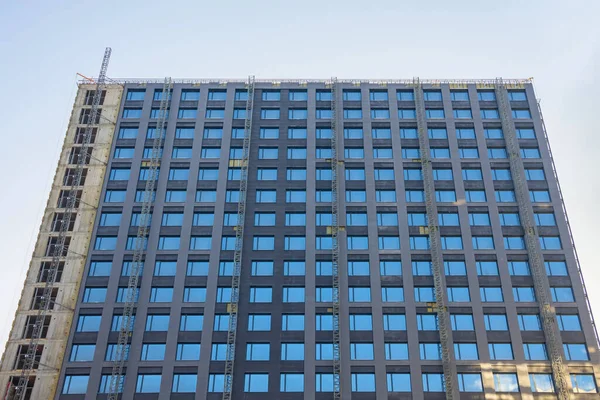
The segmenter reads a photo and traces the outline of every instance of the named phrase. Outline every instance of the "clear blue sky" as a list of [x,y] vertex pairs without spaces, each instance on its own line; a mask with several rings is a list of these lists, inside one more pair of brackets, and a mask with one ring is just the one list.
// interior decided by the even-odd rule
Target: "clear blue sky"
[[0,99],[3,145],[0,150],[0,186],[4,191],[0,199],[0,269],[0,344],[6,341],[56,165],[76,87],[76,71],[88,75],[96,75],[105,46],[113,47],[109,77],[244,77],[253,73],[259,78],[326,78],[334,75],[340,78],[454,78],[535,77],[537,94],[541,99],[547,127],[593,306],[600,319],[600,271],[596,254],[600,213],[596,200],[600,195],[596,149],[600,148],[600,136],[595,118],[600,106],[600,1],[509,0],[492,2],[478,0],[380,1],[211,1],[46,1],[0,2],[0,73],[3,80]]

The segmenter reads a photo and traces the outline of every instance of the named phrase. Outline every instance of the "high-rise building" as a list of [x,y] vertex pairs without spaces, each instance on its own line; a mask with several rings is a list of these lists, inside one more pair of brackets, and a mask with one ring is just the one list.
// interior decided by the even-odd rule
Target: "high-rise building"
[[[275,399],[469,399],[499,392],[505,398],[534,399],[533,393],[554,392],[557,398],[595,398],[600,382],[598,342],[542,119],[530,81],[308,80],[249,80],[130,81],[80,85],[48,205],[0,371],[0,386],[14,399],[32,342],[38,347],[24,393],[24,399],[105,399],[112,385],[123,392],[123,399],[253,399],[268,395]],[[68,198],[75,188],[77,196],[61,253],[53,257]],[[40,341],[31,342],[33,325],[40,314],[44,318]],[[132,330],[124,322],[135,285]],[[55,283],[45,285],[51,264],[57,267]],[[99,117],[91,119],[97,96]]]

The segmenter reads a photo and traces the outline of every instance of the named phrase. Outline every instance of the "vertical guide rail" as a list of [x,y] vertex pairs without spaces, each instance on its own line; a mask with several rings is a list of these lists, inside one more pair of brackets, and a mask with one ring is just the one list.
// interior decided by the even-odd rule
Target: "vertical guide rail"
[[140,272],[143,267],[147,240],[149,232],[153,199],[162,156],[161,152],[163,133],[166,129],[169,103],[172,86],[171,78],[165,78],[161,99],[157,124],[150,160],[147,165],[149,169],[144,191],[138,230],[134,245],[133,259],[128,284],[122,319],[120,325],[115,357],[113,363],[107,400],[117,400],[122,389],[124,380],[123,373],[124,366],[128,353],[127,345],[133,329],[134,313],[137,300],[137,290]]
[[550,355],[554,380],[559,400],[570,400],[569,385],[566,368],[563,363],[557,323],[554,309],[551,304],[546,281],[546,275],[543,257],[541,253],[538,234],[534,220],[533,211],[530,204],[529,191],[520,154],[520,149],[514,125],[511,118],[511,108],[506,87],[502,79],[498,77],[495,84],[495,90],[498,106],[500,112],[506,145],[510,160],[510,169],[512,174],[519,212],[523,227],[535,292],[539,305],[544,332]]
[[84,133],[83,141],[75,170],[75,175],[70,187],[64,214],[59,230],[56,244],[54,248],[46,282],[40,303],[40,307],[32,330],[32,334],[19,381],[14,394],[14,400],[21,400],[25,398],[29,377],[35,368],[35,354],[40,341],[43,328],[43,322],[51,307],[51,295],[56,279],[57,272],[61,259],[65,258],[64,249],[66,239],[73,213],[78,208],[77,199],[77,190],[80,186],[88,155],[94,125],[98,116],[102,92],[105,86],[106,74],[111,54],[111,48],[106,48],[97,81],[92,103],[91,109]]
[[231,301],[228,305],[229,317],[229,321],[227,339],[227,347],[225,363],[223,400],[229,400],[233,398],[233,384],[236,340],[238,315],[239,291],[244,233],[244,229],[248,178],[248,169],[251,137],[254,91],[255,80],[254,76],[249,76],[247,86],[247,98],[243,145],[243,151],[241,163],[240,186],[238,201],[238,207],[237,224],[235,228],[236,234],[234,257],[234,262],[231,287]]
[[340,314],[340,301],[339,264],[339,196],[338,175],[339,161],[338,138],[338,128],[337,124],[338,114],[337,106],[338,88],[337,78],[333,77],[331,80],[331,144],[332,156],[331,160],[332,184],[332,222],[331,226],[332,248],[332,305],[333,357],[333,399],[341,399],[341,386],[340,382],[341,376],[340,328],[339,324]]
[[413,80],[421,164],[425,196],[425,201],[428,224],[427,230],[429,239],[432,262],[432,272],[434,281],[435,297],[435,303],[430,305],[437,315],[441,347],[446,396],[446,400],[458,399],[455,368],[450,356],[450,347],[452,343],[448,311],[445,299],[446,294],[443,278],[444,272],[443,259],[441,249],[441,240],[439,231],[433,174],[430,156],[430,151],[422,86],[418,77]]
[[560,184],[557,173],[551,148],[549,141],[543,116],[540,103],[541,102],[537,101],[538,112],[539,112],[543,134],[545,139],[546,147],[550,156],[551,165],[554,177],[556,182],[559,195],[559,198],[565,219],[571,245],[573,249],[575,260],[586,303],[588,314],[590,318],[594,333],[596,342],[596,346],[600,348],[600,339],[595,321],[593,316],[590,302],[586,286],[584,281],[578,254],[575,245],[570,223],[567,212]]

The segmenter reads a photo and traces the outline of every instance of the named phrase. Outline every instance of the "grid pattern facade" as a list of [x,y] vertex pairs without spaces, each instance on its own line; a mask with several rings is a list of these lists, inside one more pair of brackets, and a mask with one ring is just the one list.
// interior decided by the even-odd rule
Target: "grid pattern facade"
[[[340,266],[342,398],[445,398],[438,327],[430,303],[435,302],[413,88],[405,84],[340,83],[338,141],[343,165],[340,170]],[[239,307],[233,398],[258,398],[267,394],[284,399],[324,399],[332,397],[331,264],[331,92],[324,83],[256,83],[253,113]],[[124,398],[220,399],[225,357],[240,170],[247,93],[243,83],[174,84],[144,268],[123,388]],[[452,354],[461,398],[482,398],[484,392],[523,398],[554,389],[525,244],[494,87],[424,85],[424,98],[452,334]],[[128,84],[125,88],[84,275],[56,398],[100,399],[107,390],[134,243],[144,186],[145,164],[150,154],[162,90],[161,84]],[[600,378],[598,349],[540,115],[531,84],[509,89],[512,120],[516,128],[547,275],[546,289],[551,293],[572,390],[581,398],[593,397]]]

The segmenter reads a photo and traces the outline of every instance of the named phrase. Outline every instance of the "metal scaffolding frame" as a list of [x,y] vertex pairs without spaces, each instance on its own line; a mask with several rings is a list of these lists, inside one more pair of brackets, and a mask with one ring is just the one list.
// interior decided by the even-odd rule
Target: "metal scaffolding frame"
[[332,223],[330,229],[332,240],[332,316],[333,360],[333,399],[341,399],[341,362],[340,339],[340,289],[339,266],[339,233],[340,229],[339,220],[339,186],[338,182],[340,159],[339,161],[338,136],[338,123],[337,119],[339,114],[337,108],[338,98],[338,80],[334,77],[330,81],[331,93],[331,150],[332,156],[331,161],[332,201]]
[[246,205],[248,178],[248,171],[252,130],[252,122],[254,91],[254,76],[249,76],[247,83],[247,97],[242,156],[242,160],[230,160],[235,162],[235,166],[240,166],[240,187],[238,201],[237,225],[235,227],[236,236],[231,287],[231,300],[228,305],[229,319],[227,338],[227,348],[225,361],[224,386],[222,400],[229,400],[233,398],[233,388],[235,352],[238,317],[239,291],[242,263],[242,256],[244,237],[244,229],[246,213]]
[[[474,84],[479,88],[486,88],[493,89],[495,84],[495,79],[420,79],[421,85],[430,85],[434,87],[447,84],[454,88],[466,88],[466,85]],[[246,84],[247,80],[239,78],[207,78],[203,79],[187,78],[172,79],[174,84],[189,84],[193,85],[210,84],[217,84],[221,85],[232,84]],[[412,79],[336,79],[336,82],[343,84],[362,85],[360,84],[389,85],[405,85],[409,88],[414,83]],[[268,84],[275,86],[279,86],[283,84],[296,84],[302,86],[310,84],[317,84],[330,85],[331,79],[296,79],[264,78],[262,79],[255,79],[255,83]],[[110,82],[116,84],[137,84],[141,85],[162,83],[162,79],[156,78],[141,79],[139,78],[120,78],[118,79],[111,79]],[[504,84],[512,88],[522,88],[533,81],[531,77],[526,79],[505,79]],[[90,78],[87,80],[83,79],[79,81],[81,84],[88,83]]]
[[506,146],[509,157],[511,174],[513,178],[515,193],[524,234],[534,286],[535,294],[539,305],[544,334],[549,350],[554,381],[557,391],[558,399],[565,400],[570,399],[570,386],[567,369],[562,360],[562,352],[555,310],[551,303],[543,256],[540,247],[539,236],[534,217],[529,195],[529,190],[520,153],[520,147],[511,114],[511,107],[508,96],[507,88],[502,78],[497,78],[495,86],[496,100],[500,113]]
[[79,207],[77,200],[77,192],[81,184],[83,173],[86,168],[86,156],[90,148],[93,129],[99,113],[102,92],[105,86],[106,74],[111,54],[111,48],[106,48],[103,58],[99,75],[96,85],[89,116],[85,129],[81,151],[78,158],[68,196],[63,218],[60,225],[57,238],[52,255],[52,260],[49,267],[42,297],[40,299],[40,307],[33,327],[32,332],[20,377],[14,393],[14,400],[23,400],[27,391],[27,384],[32,373],[36,368],[35,354],[40,342],[45,318],[54,306],[51,296],[56,280],[57,271],[60,263],[66,261],[65,244],[71,222]]
[[452,339],[448,309],[446,301],[446,291],[444,279],[444,268],[436,202],[433,172],[430,156],[430,150],[422,83],[418,78],[414,78],[413,82],[420,154],[420,158],[424,188],[427,219],[428,226],[422,230],[428,235],[432,262],[432,271],[435,293],[435,302],[428,304],[428,311],[436,313],[440,337],[441,351],[445,385],[446,399],[451,400],[460,398],[458,391],[458,384],[455,365],[451,355]]
[[162,92],[155,136],[154,137],[150,160],[145,165],[148,169],[148,173],[144,191],[137,235],[134,244],[133,260],[131,264],[131,269],[126,292],[126,296],[116,349],[109,386],[108,400],[117,400],[122,390],[124,379],[123,372],[128,353],[128,343],[132,333],[135,309],[137,301],[139,276],[144,264],[147,240],[150,229],[153,198],[158,177],[162,154],[163,133],[166,129],[172,82],[170,78],[165,78]]

